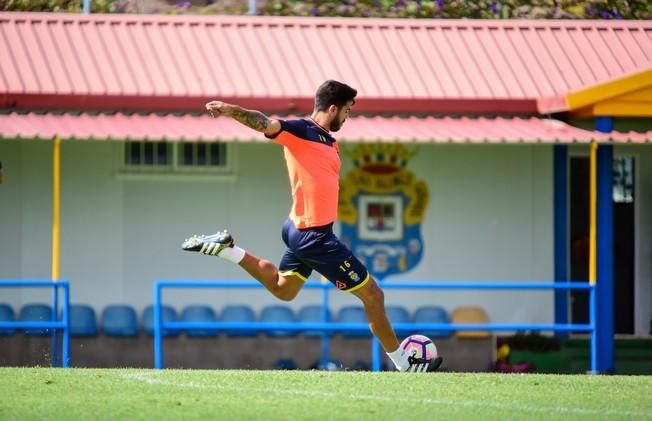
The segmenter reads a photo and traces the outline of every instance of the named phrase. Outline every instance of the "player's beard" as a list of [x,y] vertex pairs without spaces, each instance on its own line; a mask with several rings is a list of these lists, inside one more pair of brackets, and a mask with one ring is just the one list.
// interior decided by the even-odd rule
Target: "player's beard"
[[346,119],[346,118],[340,121],[339,118],[337,118],[333,120],[330,125],[330,131],[335,132],[336,132],[341,128],[344,123]]

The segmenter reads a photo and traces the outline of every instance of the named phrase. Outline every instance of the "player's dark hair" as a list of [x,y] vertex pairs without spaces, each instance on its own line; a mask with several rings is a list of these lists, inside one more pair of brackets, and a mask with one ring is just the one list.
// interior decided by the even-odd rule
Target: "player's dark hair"
[[339,108],[344,106],[347,102],[351,101],[355,102],[354,98],[355,98],[358,91],[345,84],[334,80],[327,80],[317,90],[315,97],[315,110],[319,111],[323,111],[327,110],[329,106],[334,105]]

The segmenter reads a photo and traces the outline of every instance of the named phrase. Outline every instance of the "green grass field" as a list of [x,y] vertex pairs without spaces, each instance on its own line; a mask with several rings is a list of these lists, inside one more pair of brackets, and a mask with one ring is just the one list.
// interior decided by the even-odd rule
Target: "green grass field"
[[97,369],[0,368],[0,420],[45,419],[49,420],[142,419],[254,419],[258,420],[333,419],[338,420],[435,419],[652,419],[652,377],[601,376],[509,375],[500,374],[444,373],[419,374],[351,372],[289,371],[233,371]]

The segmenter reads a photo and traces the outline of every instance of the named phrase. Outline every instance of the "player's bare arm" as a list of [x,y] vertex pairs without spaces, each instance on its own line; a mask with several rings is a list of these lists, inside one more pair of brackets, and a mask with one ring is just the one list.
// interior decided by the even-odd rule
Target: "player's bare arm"
[[280,121],[270,118],[260,111],[246,109],[236,105],[230,104],[220,101],[212,101],[206,104],[206,108],[212,117],[229,116],[242,124],[252,129],[267,135],[276,135],[281,129]]

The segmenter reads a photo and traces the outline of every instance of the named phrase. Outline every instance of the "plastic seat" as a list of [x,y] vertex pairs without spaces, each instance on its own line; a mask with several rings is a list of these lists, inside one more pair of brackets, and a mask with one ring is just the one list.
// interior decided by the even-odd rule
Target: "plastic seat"
[[[488,316],[485,311],[485,310],[480,307],[474,306],[462,306],[453,310],[452,315],[452,320],[453,324],[484,324],[488,323]],[[456,338],[477,339],[488,338],[490,335],[489,331],[456,331],[455,334]]]
[[[444,308],[437,306],[425,306],[417,309],[414,314],[414,323],[433,323],[450,324],[450,320],[448,314]],[[435,330],[431,331],[424,331],[419,333],[430,338],[448,338],[452,336],[452,331],[440,330]]]
[[[278,305],[274,306],[269,306],[262,309],[260,316],[260,321],[263,322],[290,323],[295,322],[293,311],[289,307]],[[298,331],[294,330],[270,330],[265,332],[268,337],[293,337],[298,335]]]
[[[26,304],[21,310],[19,316],[19,321],[52,321],[53,312],[50,306],[46,304]],[[29,328],[23,330],[26,335],[36,336],[47,335],[51,333],[51,329],[43,328]]]
[[[339,309],[337,320],[338,323],[360,323],[368,325],[368,322],[363,308],[359,306],[346,306]],[[341,333],[343,337],[356,338],[364,338],[371,337],[371,333],[368,329],[363,331],[349,330],[343,329]]]
[[[301,308],[297,316],[297,321],[305,323],[322,323],[322,306],[318,305],[309,305]],[[305,331],[303,333],[305,337],[321,337],[323,332],[316,331]],[[332,316],[329,308],[327,312],[328,321],[332,321]]]
[[[15,314],[13,308],[9,305],[4,303],[0,303],[0,321],[5,322],[15,322]],[[0,328],[0,335],[13,335],[17,329],[14,328]]]
[[[221,320],[223,322],[255,322],[255,313],[250,307],[242,305],[231,305],[223,308]],[[224,329],[225,333],[229,336],[234,337],[255,337],[257,333],[256,329]]]
[[[404,324],[412,322],[409,312],[407,309],[401,306],[386,306],[386,313],[391,324],[394,325],[398,323]],[[397,334],[401,335],[405,335],[411,333],[412,329],[400,329],[393,327]]]
[[[143,312],[143,328],[148,336],[154,336],[154,308],[152,305],[148,305]],[[165,305],[161,307],[162,314],[162,318],[163,322],[174,322],[178,321],[177,312],[170,306]],[[179,331],[175,329],[163,329],[162,333],[164,337],[165,336],[178,336]]]
[[[189,305],[182,310],[181,319],[184,322],[215,322],[217,319],[215,311],[211,307],[204,305]],[[204,329],[188,328],[184,330],[189,337],[214,337],[218,335],[218,330],[214,329]]]
[[137,313],[131,306],[123,305],[109,305],[103,309],[101,317],[102,330],[107,336],[126,337],[134,337],[138,336],[138,330]]
[[97,335],[97,322],[95,310],[87,305],[70,305],[70,332],[71,336],[91,337]]

